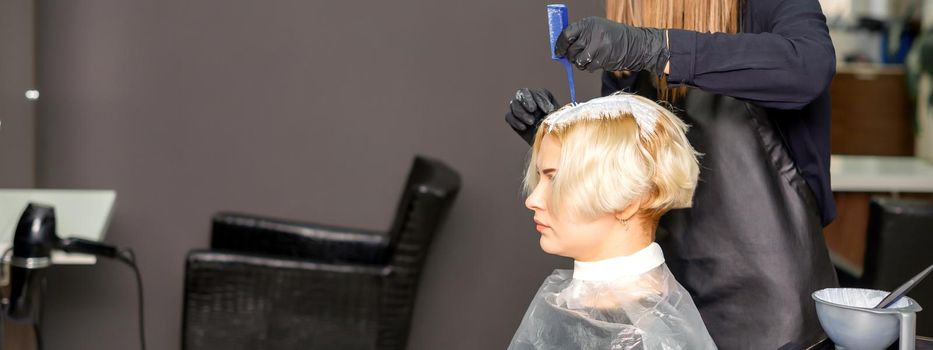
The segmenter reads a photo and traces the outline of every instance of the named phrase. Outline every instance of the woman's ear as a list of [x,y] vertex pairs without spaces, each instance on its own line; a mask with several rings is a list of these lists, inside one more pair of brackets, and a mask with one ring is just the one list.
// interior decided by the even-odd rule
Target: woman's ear
[[620,221],[627,221],[634,217],[640,210],[642,205],[643,200],[639,199],[637,200],[633,200],[626,208],[621,211],[616,212],[615,215],[616,219]]

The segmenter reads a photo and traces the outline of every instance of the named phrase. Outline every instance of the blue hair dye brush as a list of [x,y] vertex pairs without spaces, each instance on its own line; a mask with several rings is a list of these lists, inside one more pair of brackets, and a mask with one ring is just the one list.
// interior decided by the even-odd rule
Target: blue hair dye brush
[[569,24],[567,8],[565,4],[549,4],[547,7],[549,33],[551,58],[558,61],[564,66],[569,84],[569,91],[572,105],[576,103],[573,74],[573,68],[569,61],[566,57],[558,56],[554,53],[555,49],[555,45],[558,37],[564,28]]

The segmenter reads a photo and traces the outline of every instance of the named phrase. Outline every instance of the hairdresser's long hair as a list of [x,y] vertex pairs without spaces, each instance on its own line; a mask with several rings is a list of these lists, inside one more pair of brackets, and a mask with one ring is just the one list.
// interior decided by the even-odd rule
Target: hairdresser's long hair
[[[606,11],[608,19],[630,25],[642,27],[683,29],[701,32],[708,32],[737,33],[739,29],[740,3],[745,0],[607,0],[607,6]],[[668,89],[665,76],[658,83],[658,98],[669,101],[680,97],[686,94],[687,87]]]

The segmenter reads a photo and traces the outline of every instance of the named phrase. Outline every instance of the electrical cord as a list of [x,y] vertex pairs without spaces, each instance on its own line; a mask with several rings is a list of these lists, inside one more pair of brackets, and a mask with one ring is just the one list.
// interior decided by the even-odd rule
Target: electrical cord
[[[4,302],[0,311],[0,350],[4,349],[5,337],[6,306],[7,307],[6,303],[8,296],[2,294],[2,290],[0,290],[0,297]],[[5,264],[7,257],[12,251],[12,246],[8,247],[0,257],[0,280],[4,279],[6,270],[5,269],[6,265]]]
[[134,251],[130,248],[121,248],[118,253],[117,259],[129,265],[133,270],[136,278],[138,297],[138,320],[140,344],[140,350],[146,350],[144,319],[144,310],[143,287],[141,275],[137,266]]
[[37,321],[33,323],[33,331],[34,329],[35,340],[36,350],[42,350],[43,348],[42,338],[40,332],[41,327],[40,320],[37,320]]
[[[115,258],[131,267],[136,278],[138,303],[138,318],[140,350],[146,350],[144,319],[144,310],[143,287],[141,275],[137,265],[134,252],[129,248],[121,248]],[[33,325],[36,346],[37,350],[43,350],[43,345],[41,335],[41,322],[43,311],[40,305],[39,315]],[[0,310],[0,350],[4,347],[5,334],[4,329],[6,312],[5,308],[9,305],[3,305],[3,310]],[[13,251],[11,246],[0,256],[0,279],[5,278],[5,271],[2,263],[6,261],[7,256]],[[41,295],[45,295],[46,285],[45,280],[41,285]],[[4,295],[0,295],[3,300],[7,300],[8,296]]]

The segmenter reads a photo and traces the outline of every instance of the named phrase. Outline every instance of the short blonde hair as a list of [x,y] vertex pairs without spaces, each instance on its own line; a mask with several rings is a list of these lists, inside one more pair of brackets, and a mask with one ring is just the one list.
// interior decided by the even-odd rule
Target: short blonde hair
[[[586,217],[594,217],[624,210],[635,200],[642,200],[641,212],[656,218],[672,209],[690,207],[698,178],[698,154],[690,144],[685,134],[689,127],[670,111],[643,97],[627,94],[642,108],[637,122],[634,115],[622,105],[616,109],[604,110],[597,116],[573,116],[572,121],[558,126],[548,124],[548,118],[539,127],[536,133],[524,179],[524,189],[527,197],[539,183],[539,172],[536,161],[544,135],[553,135],[561,145],[561,155],[558,169],[552,183],[549,210],[556,213],[561,206]],[[564,113],[577,113],[573,106],[564,106]],[[583,108],[578,113],[594,113]],[[653,113],[646,119],[644,113]],[[644,125],[646,120],[654,125]]]

